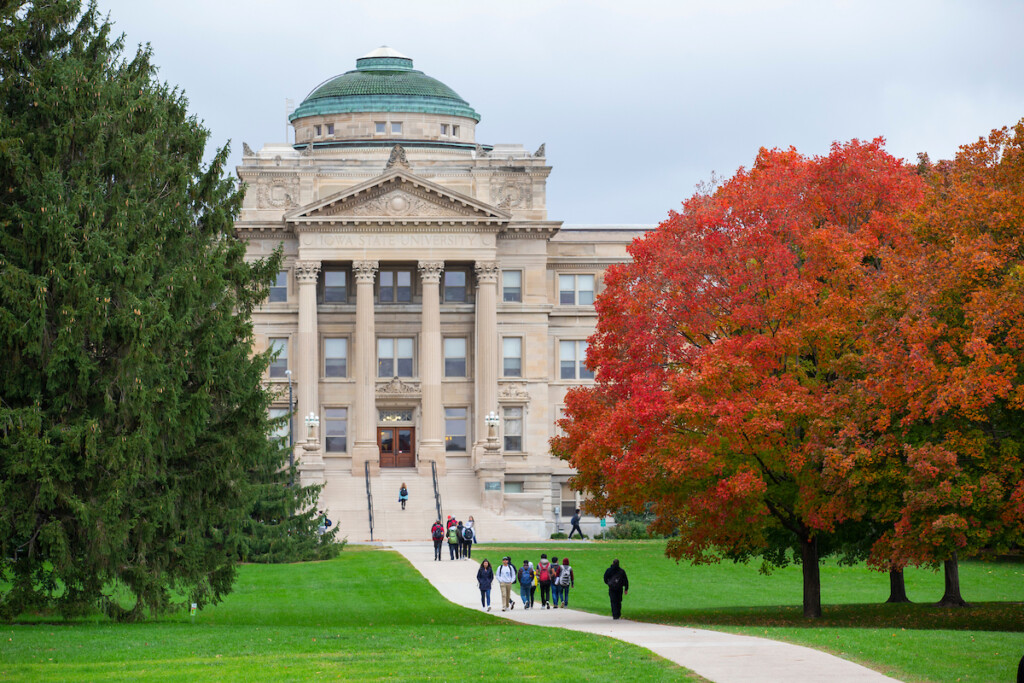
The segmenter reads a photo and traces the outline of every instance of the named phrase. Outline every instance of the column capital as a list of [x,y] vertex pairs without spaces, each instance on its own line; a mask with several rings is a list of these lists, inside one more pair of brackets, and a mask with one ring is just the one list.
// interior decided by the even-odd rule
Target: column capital
[[355,278],[357,284],[362,283],[367,283],[372,284],[378,268],[378,261],[353,261],[353,270]]
[[428,284],[438,284],[444,269],[444,261],[419,261],[418,266],[421,277],[423,283]]
[[499,268],[497,261],[477,261],[475,264],[475,271],[478,283],[497,283]]
[[321,269],[321,263],[318,261],[296,261],[294,265],[296,279],[298,283],[310,283],[315,284]]

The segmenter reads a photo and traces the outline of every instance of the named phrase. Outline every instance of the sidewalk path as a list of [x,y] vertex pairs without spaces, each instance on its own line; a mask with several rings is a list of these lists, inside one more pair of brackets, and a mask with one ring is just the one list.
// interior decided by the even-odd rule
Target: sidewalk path
[[[644,647],[716,683],[794,683],[876,683],[896,680],[840,658],[813,649],[765,639],[697,629],[631,621],[569,609],[549,610],[523,610],[516,591],[517,610],[500,612],[500,591],[495,583],[492,595],[493,615],[533,625],[556,626],[611,637]],[[475,577],[482,555],[471,560],[434,562],[431,543],[391,543],[450,602],[469,608],[480,609],[479,594]],[[488,558],[493,563],[501,558]]]

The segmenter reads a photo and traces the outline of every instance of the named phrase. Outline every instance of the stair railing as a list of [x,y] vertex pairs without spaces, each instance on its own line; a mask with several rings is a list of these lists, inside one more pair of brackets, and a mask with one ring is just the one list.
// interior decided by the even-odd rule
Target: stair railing
[[370,537],[370,541],[373,542],[374,519],[373,512],[372,493],[370,483],[370,475],[369,461],[364,462],[366,490],[368,505],[368,516]]
[[437,520],[439,521],[443,520],[442,514],[441,499],[436,468],[436,462],[431,460],[431,465],[435,502],[437,516]]

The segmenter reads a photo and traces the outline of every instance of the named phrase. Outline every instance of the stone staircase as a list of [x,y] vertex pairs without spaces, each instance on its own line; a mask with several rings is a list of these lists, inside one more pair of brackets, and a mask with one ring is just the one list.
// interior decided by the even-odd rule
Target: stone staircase
[[[437,517],[432,478],[430,474],[421,476],[415,469],[382,469],[380,475],[370,477],[373,506],[374,529],[372,540],[370,535],[365,476],[354,476],[348,470],[326,471],[327,484],[321,492],[319,507],[327,511],[329,517],[339,529],[337,536],[355,543],[429,540],[431,525]],[[449,514],[462,521],[473,515],[478,542],[528,542],[541,540],[542,526],[537,520],[509,518],[481,508],[478,478],[473,470],[449,470],[446,475],[439,477],[443,524]],[[403,481],[410,492],[405,511],[398,501],[398,492]]]

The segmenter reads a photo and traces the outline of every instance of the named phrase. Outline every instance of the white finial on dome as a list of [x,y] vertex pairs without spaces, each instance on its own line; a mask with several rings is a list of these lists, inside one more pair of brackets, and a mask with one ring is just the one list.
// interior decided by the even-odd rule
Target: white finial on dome
[[361,59],[374,58],[393,58],[410,59],[409,57],[387,46],[382,46],[373,50],[369,53],[363,56]]

